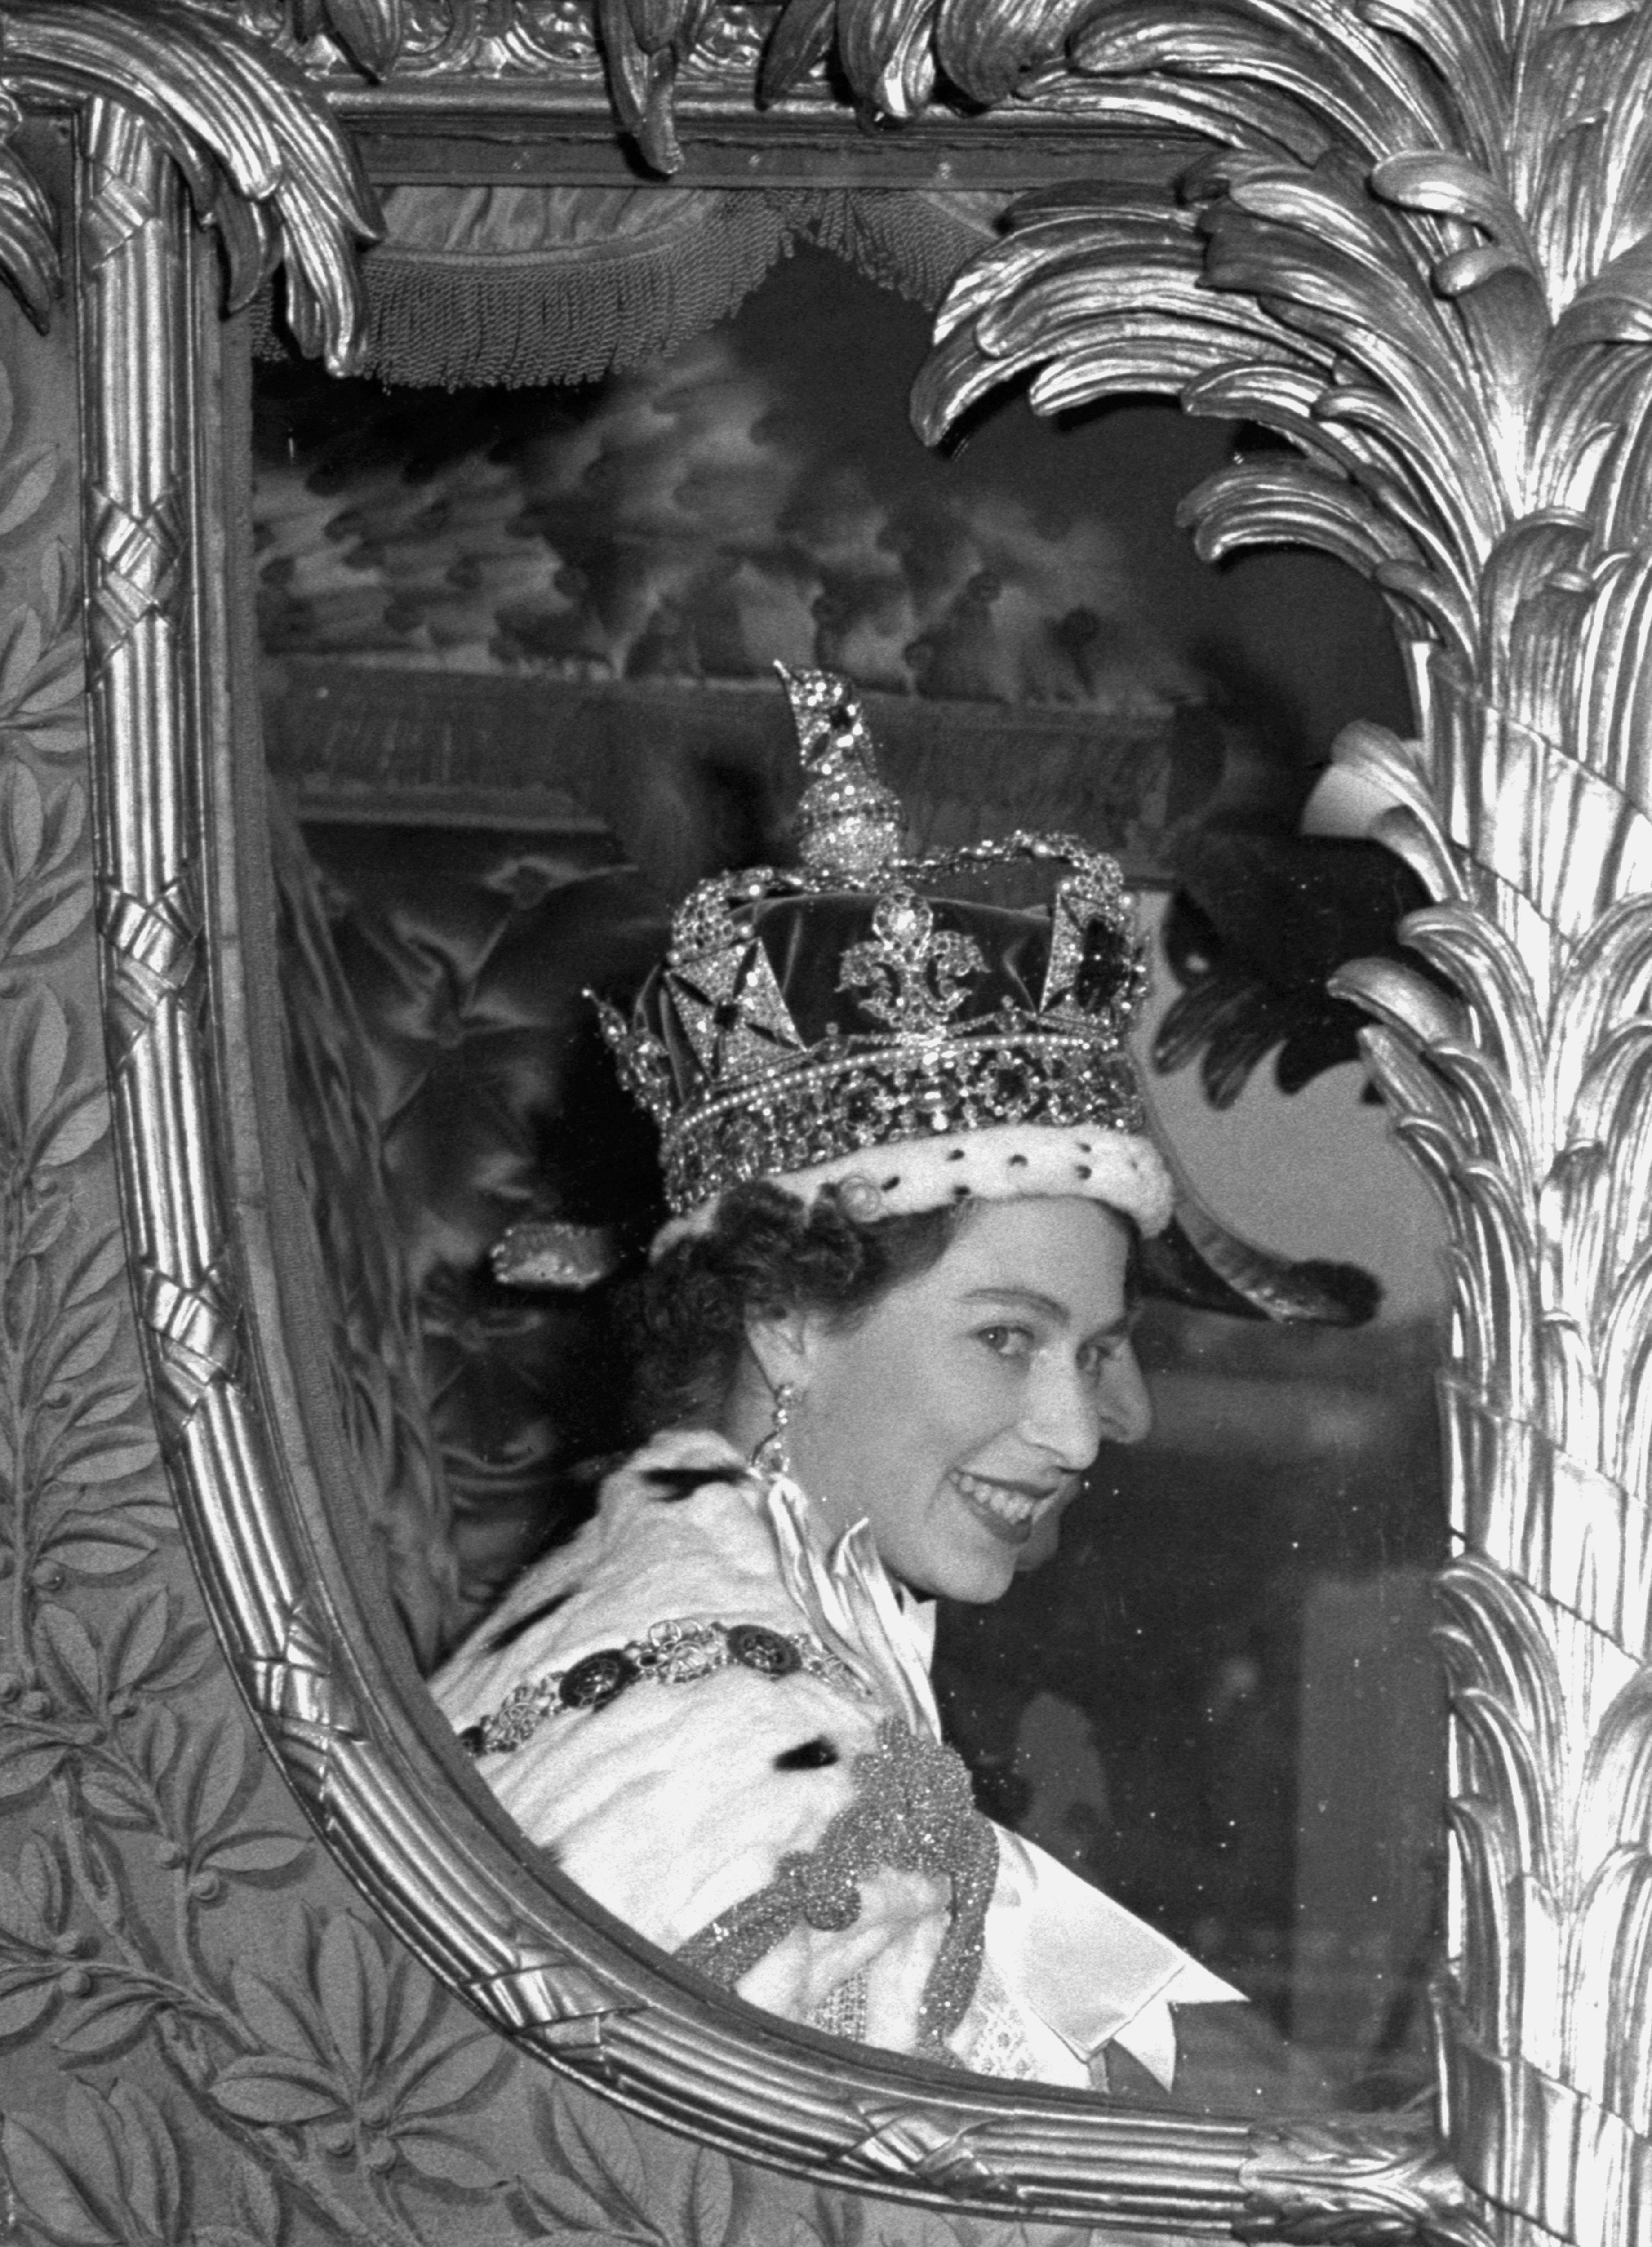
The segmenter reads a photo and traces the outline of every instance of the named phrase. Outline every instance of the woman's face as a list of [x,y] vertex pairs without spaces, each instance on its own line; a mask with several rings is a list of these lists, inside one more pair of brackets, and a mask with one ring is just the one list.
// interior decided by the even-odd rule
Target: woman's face
[[981,1603],[1001,1596],[1037,1526],[1067,1499],[1102,1444],[1139,1441],[1150,1427],[1150,1404],[1130,1342],[1127,1281],[1130,1238],[1125,1223],[1098,1203],[1077,1198],[1031,1198],[974,1206],[943,1257],[922,1274],[897,1285],[855,1326],[836,1331],[817,1314],[796,1314],[754,1343],[771,1379],[792,1379],[799,1392],[787,1441],[799,1479],[839,1533],[865,1516],[889,1571],[917,1592]]

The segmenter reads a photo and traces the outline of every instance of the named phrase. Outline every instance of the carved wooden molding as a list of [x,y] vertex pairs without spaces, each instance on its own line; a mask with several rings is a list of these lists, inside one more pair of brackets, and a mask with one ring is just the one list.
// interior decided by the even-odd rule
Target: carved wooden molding
[[[1207,2237],[1633,2244],[1652,2204],[1648,1467],[1652,1321],[1652,844],[1646,763],[1652,463],[1652,36],[1619,0],[1544,0],[1517,16],[1482,0],[1238,1],[1194,12],[788,0],[768,52],[780,78],[823,48],[867,104],[905,115],[945,85],[1093,120],[1109,163],[1132,135],[1205,145],[1180,187],[1052,190],[958,284],[918,408],[933,431],[987,386],[1030,370],[1045,411],[1121,389],[1169,389],[1191,409],[1262,422],[1291,443],[1216,476],[1188,504],[1204,551],[1281,538],[1328,546],[1384,589],[1413,662],[1419,739],[1354,727],[1338,754],[1379,835],[1417,869],[1436,900],[1405,932],[1439,982],[1387,964],[1348,970],[1382,1089],[1451,1222],[1456,1321],[1444,1388],[1458,1559],[1441,1584],[1455,1718],[1454,1984],[1441,2005],[1444,2133],[1467,2193],[1427,2140],[1382,2122],[1271,2133],[1117,2110],[832,2052],[701,1994],[537,1868],[427,1722],[393,1649],[380,1649],[300,1441],[278,1440],[270,1406],[290,1386],[278,1305],[226,1183],[249,1175],[244,1065],[212,1033],[236,999],[229,811],[222,798],[223,604],[205,569],[219,497],[215,430],[196,407],[215,353],[213,251],[187,229],[185,199],[218,228],[238,298],[280,264],[296,328],[342,369],[357,331],[353,248],[373,229],[372,200],[325,97],[370,73],[447,74],[474,120],[568,20],[536,0],[372,0],[208,10],[174,0],[12,0],[0,22],[0,77],[14,101],[76,111],[89,604],[107,1017],[130,1229],[152,1363],[183,1508],[226,1645],[285,1769],[340,1860],[406,1940],[504,2030],[571,2074],[714,2143],[816,2176],[977,2210]],[[604,3],[601,20],[620,117],[667,162],[672,79],[719,26],[697,10]],[[40,318],[58,274],[50,207],[10,146],[0,147],[0,263]]]

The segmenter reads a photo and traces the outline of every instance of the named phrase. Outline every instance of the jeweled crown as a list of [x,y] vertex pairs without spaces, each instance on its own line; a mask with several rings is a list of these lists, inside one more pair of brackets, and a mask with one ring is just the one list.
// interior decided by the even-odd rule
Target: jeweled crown
[[[1008,1125],[1085,1126],[1141,1136],[1144,1113],[1125,1039],[1145,989],[1144,957],[1117,862],[1070,837],[1017,833],[931,858],[904,857],[900,804],[877,775],[872,744],[854,689],[833,673],[779,667],[790,700],[807,781],[796,822],[801,862],[794,868],[754,867],[701,883],[676,912],[666,960],[647,980],[630,1018],[599,1001],[603,1028],[627,1088],[660,1126],[667,1203],[679,1217],[733,1186],[761,1178],[789,1178],[864,1151]],[[963,888],[989,891],[1019,870],[1049,891],[1031,905],[957,894]]]

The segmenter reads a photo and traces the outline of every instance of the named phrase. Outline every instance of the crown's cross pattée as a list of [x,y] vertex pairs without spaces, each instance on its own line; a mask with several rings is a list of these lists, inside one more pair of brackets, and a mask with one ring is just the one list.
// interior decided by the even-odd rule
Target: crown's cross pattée
[[726,944],[696,953],[680,963],[671,979],[679,1014],[701,1065],[713,1080],[757,1072],[773,1066],[778,1058],[801,1050],[802,1042],[761,942],[747,935],[734,936]]

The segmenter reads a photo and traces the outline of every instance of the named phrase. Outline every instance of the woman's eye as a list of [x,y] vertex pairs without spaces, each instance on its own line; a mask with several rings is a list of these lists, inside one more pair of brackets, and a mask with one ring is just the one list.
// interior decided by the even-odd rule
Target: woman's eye
[[1029,1330],[1019,1327],[996,1325],[978,1330],[977,1338],[996,1355],[1005,1358],[1014,1359],[1030,1356],[1034,1347],[1034,1338]]
[[1080,1370],[1089,1377],[1096,1378],[1101,1376],[1109,1366],[1118,1359],[1128,1346],[1128,1337],[1122,1336],[1108,1342],[1087,1345],[1079,1354]]

